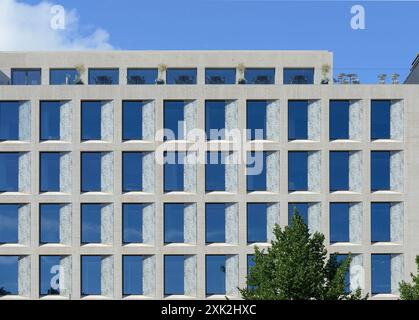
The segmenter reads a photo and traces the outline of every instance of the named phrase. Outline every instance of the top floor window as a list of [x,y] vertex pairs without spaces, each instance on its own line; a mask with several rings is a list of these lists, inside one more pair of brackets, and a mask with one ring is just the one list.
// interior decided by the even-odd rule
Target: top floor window
[[284,84],[314,84],[314,68],[284,68]]
[[0,101],[0,141],[9,140],[19,140],[19,102],[15,101]]
[[167,84],[174,84],[189,85],[196,84],[197,80],[197,69],[195,68],[182,69],[178,68],[168,68],[166,74],[166,80]]
[[245,73],[245,77],[247,85],[248,84],[274,84],[275,82],[275,69],[273,68],[246,68]]
[[77,69],[73,68],[69,68],[71,69],[51,69],[50,72],[50,85],[67,85],[78,84],[82,84],[79,73],[78,73]]
[[144,85],[155,84],[158,77],[158,70],[155,68],[137,68],[133,69],[128,69],[127,72],[127,81],[128,85]]
[[89,85],[115,85],[119,84],[119,70],[117,69],[98,69],[92,68],[94,69],[89,69],[89,80],[88,78]]
[[234,68],[206,68],[205,71],[205,84],[235,84],[236,78],[236,69]]
[[349,120],[350,100],[331,100],[329,104],[329,136],[330,140],[345,139],[349,139]]
[[41,69],[12,69],[11,72],[11,79],[12,85],[40,85],[41,83]]
[[391,102],[390,100],[371,100],[371,140],[380,139],[390,139]]

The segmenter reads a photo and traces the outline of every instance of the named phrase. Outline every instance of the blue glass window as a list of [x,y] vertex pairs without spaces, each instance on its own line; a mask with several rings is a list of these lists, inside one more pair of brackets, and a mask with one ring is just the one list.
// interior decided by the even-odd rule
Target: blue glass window
[[267,101],[253,100],[249,100],[247,103],[247,136],[248,140],[266,140],[266,128],[267,120],[266,116],[267,112]]
[[47,140],[60,140],[60,115],[61,101],[41,101],[40,106],[40,116],[41,120],[40,125],[40,138],[42,141]]
[[142,216],[143,204],[138,204],[127,203],[123,205],[123,243],[143,243],[142,228],[143,230]]
[[185,152],[165,152],[165,156],[164,171],[164,192],[179,191],[184,191],[184,164],[183,166],[185,156]]
[[184,243],[184,203],[165,203],[164,206],[164,243]]
[[390,152],[386,151],[371,151],[371,191],[384,190],[390,190]]
[[265,68],[267,69],[259,68],[246,68],[245,73],[246,84],[274,84],[275,82],[275,69],[273,68]]
[[329,107],[329,136],[330,140],[345,139],[349,139],[349,114],[350,102],[347,100],[330,100]]
[[266,174],[266,170],[267,152],[257,152],[251,151],[253,152],[248,152],[247,167],[247,171],[246,175],[247,179],[247,192],[258,191],[267,191]]
[[184,295],[184,256],[176,255],[168,255],[164,257],[164,295]]
[[263,242],[267,242],[267,209],[268,205],[265,203],[247,203],[247,243]]
[[343,242],[349,242],[349,203],[330,203],[330,243]]
[[0,256],[0,296],[11,295],[19,295],[18,284],[18,272],[19,256]]
[[57,152],[41,152],[40,155],[40,192],[60,192],[60,158],[61,154]]
[[0,101],[0,140],[19,140],[19,109],[20,103],[16,101]]
[[155,68],[146,68],[130,69],[130,67],[127,71],[127,83],[130,85],[146,85],[155,84],[158,77],[158,70]]
[[88,76],[89,80],[89,85],[115,85],[119,84],[119,70],[117,69],[89,69],[89,74]]
[[83,101],[81,107],[81,116],[82,120],[81,137],[82,141],[89,140],[101,140],[101,119],[102,101]]
[[176,84],[187,85],[196,84],[197,80],[197,69],[192,69],[194,68],[188,69],[168,68],[166,72],[166,78],[167,84]]
[[371,139],[390,139],[390,122],[391,114],[390,116],[391,108],[391,100],[371,100]]
[[225,232],[225,220],[226,222],[225,216],[226,204],[222,203],[207,203],[205,206],[205,211],[206,217],[205,215],[206,222],[205,226],[206,234],[206,243],[223,243],[226,241]]
[[206,255],[206,295],[225,294],[226,292],[226,257],[223,255]]
[[288,225],[292,224],[291,223],[294,212],[294,209],[296,209],[297,213],[303,220],[306,225],[308,225],[308,214],[309,204],[307,203],[289,203],[288,206]]
[[40,256],[40,296],[51,295],[60,295],[60,285],[58,280],[59,278],[60,267],[60,263],[61,257],[59,256]]
[[236,69],[234,68],[206,68],[205,71],[205,83],[208,84],[235,84],[236,80]]
[[226,101],[205,101],[205,120],[206,136],[207,140],[221,140],[225,138],[224,129],[225,131],[225,119]]
[[371,254],[371,263],[372,269],[371,280],[372,294],[382,294],[391,293],[391,254]]
[[82,280],[81,287],[82,287],[81,292],[81,296],[92,295],[101,295],[101,274],[102,256],[82,256],[81,259]]
[[0,204],[0,244],[7,243],[18,243],[18,218],[19,204]]
[[40,85],[41,83],[41,69],[12,69],[11,72],[11,79],[12,85]]
[[[351,290],[350,289],[350,270],[347,270],[346,274],[345,272],[345,291],[348,295],[349,294]],[[340,266],[347,258],[349,256],[346,254],[337,254],[336,257],[337,262]]]
[[123,256],[123,295],[143,295],[143,280],[142,282],[143,274],[143,256]]
[[75,69],[50,69],[50,85],[68,85],[79,84],[81,80],[80,80],[78,71]]
[[102,156],[100,152],[81,152],[81,165],[82,169],[81,182],[81,191],[84,192],[101,191],[101,156]]
[[330,164],[329,168],[330,182],[330,191],[349,190],[349,152],[341,151],[330,151]]
[[295,191],[308,191],[308,152],[303,152],[298,151],[294,152],[288,152],[288,189],[290,192]]
[[61,204],[40,204],[40,244],[53,243],[60,243],[60,214]]
[[217,191],[225,191],[225,164],[226,158],[228,154],[227,152],[207,152],[207,162],[205,166],[205,182],[206,192]]
[[123,192],[136,191],[142,191],[142,164],[143,152],[123,152],[122,157],[123,155]]
[[308,101],[304,100],[299,101],[295,100],[293,101],[289,101],[288,106],[288,140],[296,140],[301,139],[305,140],[308,139]]
[[82,238],[81,240],[82,244],[91,243],[101,243],[101,214],[102,204],[82,204],[81,207],[81,216],[82,214],[81,223]]
[[143,101],[123,101],[123,140],[142,140],[142,115]]
[[390,221],[391,217],[390,213],[391,205],[390,203],[381,203],[371,203],[371,242],[391,242],[390,229]]
[[164,101],[164,128],[165,140],[180,140],[185,138],[183,130],[184,116],[184,111],[185,101]]
[[19,192],[18,185],[18,181],[19,153],[0,153],[0,192]]
[[255,263],[254,258],[255,260],[255,255],[247,255],[247,274],[249,274],[250,270],[254,267]]
[[313,84],[314,82],[314,68],[284,68],[284,84]]

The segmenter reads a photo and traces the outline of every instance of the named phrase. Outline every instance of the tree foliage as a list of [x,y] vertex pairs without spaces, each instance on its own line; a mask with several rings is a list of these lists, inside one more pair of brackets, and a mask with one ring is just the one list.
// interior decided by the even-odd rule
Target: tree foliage
[[417,256],[416,259],[417,269],[418,275],[415,276],[413,273],[411,273],[412,283],[410,284],[404,281],[401,282],[399,287],[400,295],[400,299],[403,300],[419,300],[419,256]]

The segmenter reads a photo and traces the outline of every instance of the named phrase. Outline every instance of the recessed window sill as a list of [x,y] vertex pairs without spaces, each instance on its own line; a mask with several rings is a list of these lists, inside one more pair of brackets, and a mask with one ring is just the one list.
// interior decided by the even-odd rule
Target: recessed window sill
[[346,242],[332,242],[334,243],[330,243],[330,246],[356,246],[360,246],[363,244],[358,243]]
[[151,297],[142,295],[126,295],[121,299],[126,300],[152,300],[155,298]]
[[196,299],[196,297],[189,296],[185,295],[165,295],[164,299],[171,300],[187,300]]
[[113,298],[101,295],[87,295],[85,296],[81,296],[81,300],[110,300]]
[[391,242],[372,242],[371,244],[373,247],[378,246],[400,246],[403,244],[401,243],[393,242],[389,241]]

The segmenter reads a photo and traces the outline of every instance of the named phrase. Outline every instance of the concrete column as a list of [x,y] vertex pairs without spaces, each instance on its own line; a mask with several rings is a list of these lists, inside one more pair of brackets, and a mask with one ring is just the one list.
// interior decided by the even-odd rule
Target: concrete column
[[350,100],[349,113],[349,139],[352,140],[361,140],[362,136],[362,123],[363,125],[362,116],[362,105],[360,100],[352,100],[351,102]]
[[114,129],[113,131],[114,125],[114,105],[113,101],[104,101],[102,102],[101,113],[101,140],[104,141],[111,142],[113,141]]
[[365,287],[364,281],[365,277],[365,276],[363,264],[363,258],[362,254],[354,254],[356,255],[352,255],[352,260],[350,264],[349,270],[350,276],[350,289],[352,292],[357,290],[359,288],[364,291]]
[[114,163],[113,152],[102,152],[101,157],[101,191],[104,192],[112,193],[113,191],[114,175],[113,176],[114,168]]
[[68,142],[71,142],[72,132],[72,102],[70,101],[62,101],[62,103],[60,107],[60,140]]
[[308,224],[309,232],[313,234],[313,233],[322,231],[321,230],[321,203],[309,203],[308,208]]
[[113,227],[114,223],[113,210],[113,204],[107,204],[102,206],[101,211],[101,243],[104,244],[112,245],[113,243]]
[[390,138],[393,140],[397,140],[401,141],[403,140],[404,132],[404,113],[403,100],[392,100],[391,102],[390,115]]
[[278,203],[272,203],[268,205],[267,210],[267,242],[269,243],[275,239],[275,236],[273,232],[275,225],[280,223],[280,204]]
[[31,187],[31,179],[30,172],[31,174],[30,165],[31,165],[30,154],[29,152],[24,152],[19,154],[19,169],[18,186],[19,192],[26,193],[30,193]]
[[267,131],[266,136],[267,140],[278,141],[279,141],[280,137],[279,131],[280,123],[280,105],[278,100],[268,101],[266,112],[266,117],[267,121],[266,128]]
[[225,213],[225,231],[226,243],[233,244],[238,244],[238,228],[239,222],[238,224],[239,216],[239,207],[238,203],[229,203],[231,204],[226,204]]
[[280,182],[280,156],[279,151],[274,151],[276,152],[267,152],[266,165],[267,166],[266,175],[267,191],[272,192],[279,192]]
[[70,298],[71,296],[72,271],[72,266],[71,262],[72,256],[62,256],[60,259],[60,276],[59,280],[60,284],[60,295],[66,297]]
[[156,293],[156,260],[155,256],[143,256],[143,280],[142,278],[143,286],[143,295],[149,297],[155,297]]
[[185,256],[184,265],[184,294],[187,296],[195,297],[197,294],[197,256],[195,255],[187,255]]
[[189,204],[185,204],[184,211],[184,242],[190,244],[196,244],[196,238],[197,222],[196,224],[197,218],[197,207],[196,203],[193,203]]
[[145,244],[154,245],[155,243],[155,207],[154,203],[150,203],[152,204],[144,204],[142,212],[142,220],[143,224],[142,225],[143,243]]
[[400,243],[404,242],[403,241],[404,233],[404,204],[401,202],[394,202],[396,203],[391,203],[390,210],[390,230],[391,242]]
[[67,245],[71,245],[72,231],[72,204],[65,204],[60,207],[60,243],[63,244]]
[[229,131],[238,128],[238,104],[236,100],[229,100],[231,101],[226,101],[225,112],[225,129]]
[[404,258],[402,254],[392,254],[391,257],[391,290],[392,294],[398,295],[399,293],[399,283],[404,280]]
[[145,101],[142,108],[142,139],[144,140],[153,141],[155,137],[155,102],[153,101]]
[[29,256],[20,256],[18,259],[18,288],[19,296],[25,297],[29,298],[30,294],[31,282],[31,260],[30,262],[31,257]]
[[361,244],[362,242],[363,219],[362,208],[362,203],[352,203],[349,207],[349,241],[352,243],[357,244]]
[[320,151],[315,151],[311,152],[308,152],[308,191],[315,192],[320,192],[321,166],[321,155]]
[[404,170],[403,151],[394,151],[390,152],[390,187],[391,191],[403,192],[404,188]]
[[28,141],[28,143],[31,139],[31,106],[30,101],[22,101],[19,106],[19,133],[18,133],[20,142],[21,141]]
[[190,192],[194,193],[196,190],[196,161],[195,161],[191,159],[195,159],[195,153],[193,152],[187,152],[184,163],[184,191],[186,192]]
[[238,169],[237,152],[225,152],[227,153],[225,157],[225,190],[228,192],[237,192],[238,188]]
[[111,297],[115,296],[114,295],[114,265],[113,256],[103,256],[101,260],[101,292],[102,296]]
[[155,156],[154,152],[143,152],[142,161],[142,173],[143,191],[149,193],[154,193],[155,191]]
[[30,214],[30,204],[25,204],[20,206],[19,205],[18,214],[18,242],[19,244],[29,246],[30,244],[30,231],[31,227]]
[[355,151],[353,152],[349,152],[349,190],[353,192],[361,192],[362,190],[362,178],[363,174],[362,169],[362,152],[360,151]]
[[193,130],[197,127],[196,124],[197,104],[195,100],[191,101],[185,101],[184,113],[184,117],[185,125],[184,123],[185,129],[183,139],[187,139],[185,138],[188,137],[188,133]]
[[310,100],[308,103],[308,139],[311,140],[318,141],[320,140],[321,130],[321,101],[319,100]]
[[60,180],[59,178],[60,184],[60,192],[67,193],[71,193],[72,185],[71,181],[72,173],[72,164],[71,153],[69,152],[64,152],[60,154]]
[[239,270],[239,256],[237,255],[226,255],[226,295],[229,296],[237,297],[238,295],[239,278],[238,274]]

